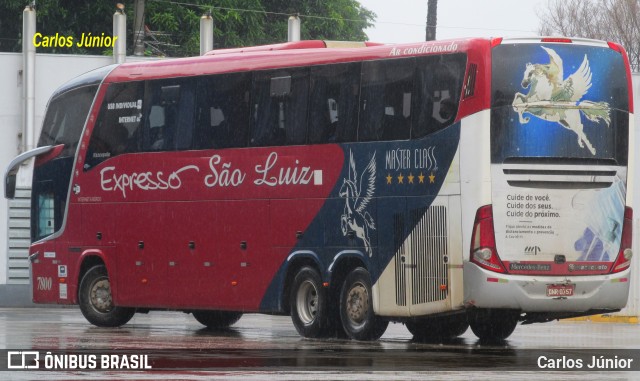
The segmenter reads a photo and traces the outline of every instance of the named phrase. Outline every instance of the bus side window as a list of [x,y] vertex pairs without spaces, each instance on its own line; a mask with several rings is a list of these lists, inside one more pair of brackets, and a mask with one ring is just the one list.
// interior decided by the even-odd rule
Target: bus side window
[[249,125],[249,99],[250,73],[233,73],[203,77],[198,80],[196,99],[195,131],[194,148],[199,149],[246,147]]
[[140,124],[143,102],[143,82],[129,82],[127,83],[116,83],[109,85],[105,99],[103,103],[90,139],[85,160],[84,170],[88,170],[103,161],[129,151],[131,142],[130,137],[134,136]]
[[195,105],[195,82],[190,79],[182,87],[182,93],[180,99],[178,119],[176,125],[175,137],[171,149],[180,150],[192,149],[194,131]]
[[362,89],[358,141],[397,140],[409,140],[412,121],[411,104],[412,106],[415,65],[415,58],[406,58],[402,59],[392,59],[363,62]]
[[306,143],[307,117],[307,110],[309,87],[309,77],[307,68],[299,69],[298,68],[273,71],[255,72],[252,88],[252,128],[250,146],[273,146],[302,144]]
[[356,140],[359,93],[360,71],[360,63],[347,63],[316,66],[311,68],[310,78],[309,117],[309,143],[351,142]]
[[150,150],[161,150],[164,146],[165,141],[164,137],[165,121],[165,111],[164,107],[157,105],[152,105],[147,120],[149,133],[150,145]]
[[435,132],[452,124],[456,116],[460,98],[465,70],[466,58],[464,54],[445,55],[424,57],[418,57],[417,73],[415,83],[416,91],[415,107],[418,111],[414,117],[412,138],[419,138]]
[[152,151],[170,151],[191,148],[192,142],[195,101],[194,90],[195,81],[189,77],[182,79],[156,80],[147,82],[145,94],[144,125],[141,151],[145,152]]

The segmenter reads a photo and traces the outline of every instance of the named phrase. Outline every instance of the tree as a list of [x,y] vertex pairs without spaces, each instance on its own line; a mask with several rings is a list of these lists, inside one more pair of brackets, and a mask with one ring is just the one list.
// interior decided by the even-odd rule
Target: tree
[[577,0],[559,1],[549,0],[547,8],[540,11],[538,15],[542,25],[539,30],[541,35],[561,35],[571,37],[583,37],[618,42],[627,50],[633,71],[640,71],[640,0]]
[[153,48],[152,55],[183,56],[199,55],[199,26],[200,18],[204,12],[210,10],[214,21],[214,38],[215,48],[246,46],[267,43],[270,39],[266,29],[266,16],[260,0],[217,0],[215,4],[216,8],[210,8],[211,0],[188,0],[193,6],[178,5],[163,1],[148,1],[146,7],[145,23],[152,32],[146,39]]
[[[199,54],[199,20],[204,12],[211,11],[214,21],[214,48],[224,48],[281,42],[286,41],[288,15],[299,14],[302,21],[302,39],[367,40],[364,30],[372,24],[376,14],[361,6],[357,0],[215,0],[185,0],[181,1],[155,0],[146,2],[144,19],[149,31],[147,35],[147,55],[190,56]],[[93,35],[112,34],[112,16],[115,11],[114,2],[78,2],[74,0],[38,0],[37,5],[37,30],[44,35],[56,35],[73,36],[77,41],[84,32]],[[21,51],[22,20],[19,16],[28,0],[5,0],[0,3],[0,51]],[[38,48],[38,52],[89,54],[111,54],[111,49],[82,49],[75,46],[70,48]],[[124,1],[128,27],[128,51],[133,51],[133,0]]]
[[372,22],[376,16],[373,12],[361,6],[357,0],[336,0],[328,1],[306,0],[270,0],[262,2],[266,12],[274,12],[267,15],[268,28],[273,31],[272,41],[281,41],[287,37],[287,19],[286,15],[299,14],[301,21],[301,39],[307,39],[362,41],[368,40],[363,30],[373,25]]
[[[114,4],[110,2],[79,2],[71,0],[45,0],[37,2],[36,8],[37,12],[36,31],[46,36],[52,36],[57,33],[62,36],[73,36],[76,41],[84,33],[100,36],[102,32],[111,34],[112,28],[112,16],[115,10]],[[0,3],[0,51],[12,51],[17,52],[21,51],[22,19],[21,13],[30,1],[24,0],[5,0]],[[84,53],[101,54],[102,49],[94,49],[90,50],[78,48],[74,43],[73,47],[38,49],[39,52],[58,53]]]

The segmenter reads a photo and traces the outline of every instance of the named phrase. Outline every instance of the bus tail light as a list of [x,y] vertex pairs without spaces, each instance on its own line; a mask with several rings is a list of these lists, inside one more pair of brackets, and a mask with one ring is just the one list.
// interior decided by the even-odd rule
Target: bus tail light
[[626,207],[625,209],[620,248],[619,253],[613,267],[612,272],[613,273],[621,272],[629,268],[633,254],[632,247],[632,232],[633,228],[632,224],[633,214],[632,208]]
[[572,39],[568,38],[552,37],[546,37],[541,39],[541,42],[546,43],[572,43]]
[[497,46],[501,44],[503,40],[503,38],[502,37],[499,37],[491,39],[491,46],[492,48]]
[[474,223],[470,261],[483,268],[494,272],[505,273],[506,271],[497,253],[495,241],[495,237],[493,225],[493,217],[491,204],[478,209]]

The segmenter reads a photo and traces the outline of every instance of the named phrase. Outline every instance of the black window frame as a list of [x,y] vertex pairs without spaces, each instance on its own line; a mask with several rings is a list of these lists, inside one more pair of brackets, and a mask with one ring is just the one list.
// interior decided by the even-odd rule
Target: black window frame
[[[251,115],[249,146],[254,147],[295,145],[307,145],[307,137],[309,98],[309,66],[253,71],[250,109]],[[267,104],[274,105],[273,99],[278,100],[278,110],[271,107],[266,112],[263,104],[266,99],[270,100]],[[300,118],[291,120],[291,116],[299,116]],[[287,90],[287,83],[291,84]]]
[[[340,62],[325,64],[185,77],[180,77],[113,83],[109,85],[92,134],[85,159],[85,170],[89,170],[105,160],[123,153],[216,149],[384,141],[397,141],[423,138],[448,126],[455,120],[462,95],[467,58],[466,52],[448,54]],[[92,143],[98,136],[105,123],[115,124],[116,115],[110,122],[105,118],[110,102],[141,102],[135,127],[127,128],[127,147],[121,152],[99,152],[99,157],[92,157]],[[442,85],[451,90],[454,110],[437,123],[429,122],[429,113],[434,113],[431,85],[448,76],[437,73],[454,72],[453,80]],[[162,146],[154,146],[152,142],[152,109],[159,105],[171,110],[178,106],[178,113],[163,123],[173,123],[172,132]],[[123,86],[127,87],[136,86],[128,99],[119,100],[114,92]],[[379,102],[378,120],[369,112],[374,94]],[[374,136],[366,129],[374,122],[385,127]],[[394,124],[385,119],[400,119],[400,129],[386,128]],[[225,131],[206,131],[210,128],[221,127],[217,124],[227,123]],[[271,107],[269,114],[263,114],[264,105]],[[381,93],[380,88],[388,90],[389,94]],[[383,71],[383,75],[375,74],[374,70]],[[217,103],[223,104],[217,112]],[[274,111],[276,101],[279,109]]]
[[[196,105],[193,149],[201,150],[206,149],[242,148],[248,145],[250,121],[250,94],[252,82],[252,72],[235,72],[233,73],[221,74],[198,77],[196,91]],[[219,124],[214,125],[214,110],[218,110],[220,120],[215,120]]]
[[309,113],[308,121],[307,134],[309,144],[344,143],[357,141],[361,78],[361,62],[347,62],[322,65],[315,65],[310,67]]

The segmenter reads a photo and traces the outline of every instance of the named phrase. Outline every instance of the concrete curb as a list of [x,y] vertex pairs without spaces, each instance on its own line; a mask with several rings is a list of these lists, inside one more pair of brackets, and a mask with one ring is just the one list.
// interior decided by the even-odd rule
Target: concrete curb
[[0,307],[36,307],[37,305],[32,302],[31,285],[0,285]]
[[635,324],[639,324],[639,318],[636,316],[628,316],[606,315],[594,315],[590,316],[568,319],[563,319],[560,321],[567,322],[578,322],[583,321],[601,323],[614,323]]

